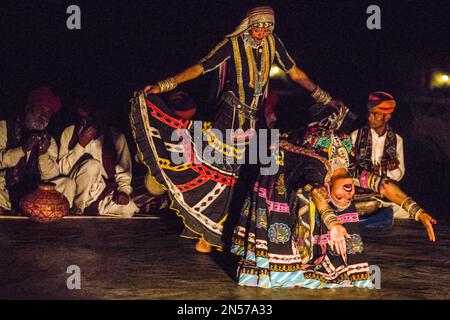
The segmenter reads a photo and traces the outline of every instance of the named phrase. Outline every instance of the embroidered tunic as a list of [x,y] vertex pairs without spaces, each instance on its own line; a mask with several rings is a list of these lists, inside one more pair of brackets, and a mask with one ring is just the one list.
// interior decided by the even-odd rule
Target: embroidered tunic
[[214,48],[207,56],[200,60],[199,64],[203,67],[205,73],[209,72],[218,68],[222,68],[226,67],[226,78],[220,89],[224,91],[232,91],[241,102],[256,109],[260,108],[263,102],[263,96],[266,96],[268,87],[270,69],[275,61],[285,72],[289,72],[295,65],[294,61],[288,53],[280,39],[274,34],[268,35],[257,48],[253,48],[245,38],[245,33],[234,37],[227,37]]

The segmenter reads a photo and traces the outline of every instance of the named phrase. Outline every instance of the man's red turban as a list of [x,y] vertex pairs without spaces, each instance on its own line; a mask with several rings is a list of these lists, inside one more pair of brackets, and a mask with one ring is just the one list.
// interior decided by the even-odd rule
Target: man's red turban
[[40,87],[30,92],[28,96],[28,104],[31,105],[45,106],[49,108],[54,112],[58,112],[61,108],[61,103],[60,98],[53,93],[52,90],[47,87]]

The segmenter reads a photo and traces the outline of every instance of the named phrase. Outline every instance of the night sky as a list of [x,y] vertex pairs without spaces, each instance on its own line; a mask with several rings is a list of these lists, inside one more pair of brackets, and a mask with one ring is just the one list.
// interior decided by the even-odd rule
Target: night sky
[[[271,5],[276,11],[276,33],[299,65],[313,80],[336,97],[341,98],[357,113],[364,113],[368,93],[377,90],[389,91],[396,97],[426,94],[427,72],[431,67],[450,67],[450,27],[447,1],[380,1],[350,0],[320,1],[316,0],[270,1],[154,0],[102,1],[18,1],[1,1],[0,20],[1,45],[0,50],[0,114],[2,118],[22,108],[28,92],[38,85],[50,85],[63,98],[63,112],[58,116],[62,122],[72,120],[69,112],[76,97],[82,95],[92,95],[99,108],[108,111],[107,116],[129,134],[127,116],[131,94],[145,85],[168,77],[197,62],[238,25],[247,10],[257,5]],[[212,75],[195,80],[179,88],[189,91],[199,103],[203,110],[208,109],[207,102],[211,95]],[[81,9],[81,30],[69,31],[66,26],[67,6],[77,4]],[[370,30],[366,27],[367,7],[375,3],[381,7],[381,30]],[[298,89],[304,96],[297,104],[313,103],[306,92]],[[411,186],[420,184],[413,174],[408,174]],[[438,169],[427,166],[430,171],[423,179],[428,180]],[[408,156],[407,167],[414,168],[413,157]],[[398,116],[396,124],[405,125],[405,120]],[[422,163],[416,163],[416,167],[423,170]]]
[[[2,1],[0,29],[2,33],[1,60],[1,104],[3,108],[19,103],[30,89],[41,84],[50,84],[63,96],[72,97],[82,91],[92,91],[105,103],[105,107],[119,111],[127,108],[128,96],[148,82],[154,82],[173,74],[196,62],[237,26],[247,10],[255,5],[268,4],[274,7],[276,14],[276,32],[298,64],[314,81],[351,105],[363,104],[369,91],[381,89],[395,93],[416,90],[424,68],[441,63],[450,56],[448,11],[444,1],[310,1],[205,1],[201,0],[181,1],[25,1]],[[69,31],[66,27],[66,9],[72,3],[81,7],[81,30]],[[381,9],[381,30],[367,30],[367,6],[377,3]],[[201,78],[187,87],[200,97],[210,81]]]

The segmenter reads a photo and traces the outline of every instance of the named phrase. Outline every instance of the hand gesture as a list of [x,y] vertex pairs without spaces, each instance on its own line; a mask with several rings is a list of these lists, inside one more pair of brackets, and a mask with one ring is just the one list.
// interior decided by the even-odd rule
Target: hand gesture
[[38,151],[39,155],[41,155],[45,154],[50,146],[51,142],[51,138],[49,134],[45,133],[43,133],[40,138],[39,142],[38,143]]
[[419,218],[418,216],[419,221],[423,224],[427,231],[430,241],[435,242],[436,240],[433,228],[433,224],[437,224],[437,221],[432,217],[430,215],[423,211],[422,213],[419,213]]
[[78,137],[78,142],[82,147],[86,147],[94,138],[97,132],[97,130],[95,127],[91,126],[86,128],[82,127],[81,126],[77,133]]
[[342,256],[343,259],[346,263],[347,253],[346,242],[346,238],[350,238],[345,227],[340,224],[335,224],[330,227],[330,247],[332,251],[335,251]]
[[120,205],[126,205],[129,203],[130,199],[128,195],[124,192],[118,191],[116,191],[113,196],[113,201],[116,203]]
[[398,160],[394,158],[395,159],[390,159],[382,161],[382,165],[385,170],[385,171],[389,171],[397,169],[399,165],[399,161]]
[[161,90],[159,86],[155,85],[146,85],[144,88],[144,94],[147,95],[148,93],[157,94],[161,92]]

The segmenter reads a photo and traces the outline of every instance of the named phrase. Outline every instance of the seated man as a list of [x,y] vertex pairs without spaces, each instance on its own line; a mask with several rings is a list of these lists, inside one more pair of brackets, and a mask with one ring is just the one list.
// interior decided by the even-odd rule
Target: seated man
[[104,124],[96,111],[87,103],[83,103],[78,106],[77,111],[80,118],[78,124],[67,127],[63,132],[61,136],[59,158],[59,164],[61,173],[68,176],[75,181],[75,185],[72,214],[76,215],[91,214],[131,217],[140,210],[130,198],[132,191],[131,183],[132,177],[132,163],[127,143],[124,135],[113,128]]
[[[405,171],[403,149],[403,139],[391,129],[389,122],[396,106],[396,102],[392,96],[385,92],[374,92],[369,95],[368,106],[368,125],[354,131],[351,135],[353,144],[355,145],[356,159],[359,166],[365,169],[376,173],[381,176],[385,177],[398,182],[403,178]],[[382,207],[370,215],[361,218],[361,226],[368,228],[377,228],[388,227],[393,224],[394,210],[395,208],[395,216],[401,218],[408,218],[407,213],[398,206],[391,204],[388,206]],[[363,190],[358,190],[359,193]]]
[[67,198],[73,198],[69,190],[64,190],[71,185],[70,179],[55,179],[59,174],[59,168],[57,162],[58,147],[55,141],[49,134],[46,129],[54,112],[58,112],[61,107],[60,99],[48,87],[41,87],[29,93],[27,104],[22,114],[15,118],[0,121],[0,214],[7,214],[19,211],[19,200],[28,193],[34,190],[39,182],[45,180],[55,182],[57,190],[65,194]]

